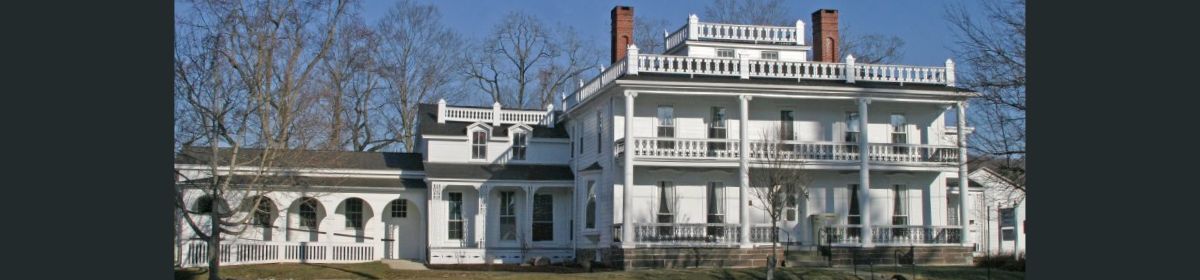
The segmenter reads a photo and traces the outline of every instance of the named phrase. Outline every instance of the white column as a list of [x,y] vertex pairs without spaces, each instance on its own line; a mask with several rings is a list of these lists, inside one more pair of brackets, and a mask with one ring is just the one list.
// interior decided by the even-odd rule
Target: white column
[[476,234],[475,239],[477,240],[479,248],[486,248],[487,244],[486,242],[487,238],[487,224],[490,222],[488,217],[487,206],[489,198],[490,188],[485,185],[481,185],[478,189],[477,195],[478,205],[478,214],[475,227]]
[[500,125],[501,117],[501,104],[498,102],[494,102],[493,106],[492,123],[492,127],[496,127]]
[[622,228],[621,239],[623,248],[634,248],[634,228],[632,222],[631,213],[633,204],[632,195],[632,186],[634,183],[634,163],[633,159],[634,155],[633,126],[634,113],[635,109],[634,104],[634,100],[637,95],[636,91],[625,91],[624,142],[625,147],[624,158],[624,171],[622,206]]
[[446,101],[443,99],[439,99],[438,103],[437,120],[438,123],[445,123],[445,121]]
[[859,145],[860,169],[860,182],[858,188],[860,207],[860,214],[862,225],[861,242],[864,247],[873,247],[873,229],[871,217],[870,179],[869,156],[870,151],[869,147],[868,106],[871,101],[869,98],[860,98],[857,100],[859,109],[859,122],[860,132]]
[[[523,239],[526,244],[532,244],[533,204],[534,194],[537,188],[533,186],[524,186],[525,192],[525,196],[524,213],[520,213],[524,218],[525,222],[522,228],[524,235]],[[527,258],[531,256],[523,256]]]
[[687,40],[697,40],[699,32],[698,25],[698,18],[695,14],[691,14],[688,18],[688,27]]
[[749,160],[748,156],[750,151],[748,139],[748,102],[753,98],[749,95],[740,95],[739,98],[739,158],[740,162],[739,167],[739,178],[740,182],[739,193],[739,211],[740,233],[740,245],[743,249],[751,247],[750,239],[751,229],[750,215],[748,207],[749,201],[748,193],[750,185],[749,174]]
[[795,37],[795,41],[797,45],[804,45],[805,41],[804,42],[805,36],[804,31],[805,25],[803,21],[798,19],[796,22],[795,26],[796,30]]
[[966,102],[964,101],[956,104],[957,110],[957,140],[959,148],[959,190],[960,194],[959,209],[960,224],[963,228],[961,241],[964,246],[972,244],[970,238],[968,226],[969,217],[968,216],[970,203],[969,202],[969,185],[967,159],[966,124],[965,110]]

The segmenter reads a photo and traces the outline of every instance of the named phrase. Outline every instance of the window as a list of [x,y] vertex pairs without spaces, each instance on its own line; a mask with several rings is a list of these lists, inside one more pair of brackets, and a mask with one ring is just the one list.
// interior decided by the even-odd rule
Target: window
[[526,151],[528,138],[528,134],[525,132],[515,132],[513,135],[512,160],[526,160]]
[[604,124],[604,120],[602,116],[602,111],[598,110],[596,114],[597,125],[596,123],[597,131],[596,129],[597,138],[596,149],[597,153],[601,153],[603,138]]
[[[674,223],[675,203],[675,189],[673,183],[669,181],[660,181],[658,185],[658,192],[657,223],[664,224],[669,224]],[[670,236],[673,232],[673,226],[660,226],[657,233],[661,236]]]
[[[661,105],[657,107],[657,137],[662,138],[675,138],[675,133],[674,114],[673,107],[669,105]],[[675,145],[674,141],[668,140],[661,140],[657,140],[657,147],[661,149],[674,149]]]
[[999,211],[1000,220],[1001,236],[1001,241],[1012,241],[1016,239],[1015,232],[1015,228],[1016,220],[1014,208],[1000,208]]
[[448,239],[457,240],[463,239],[464,232],[464,225],[462,211],[463,196],[461,192],[451,192],[447,194],[449,215],[448,222]]
[[847,127],[844,138],[848,152],[854,153],[858,152],[858,148],[857,144],[859,141],[859,137],[861,129],[860,126],[860,117],[858,112],[847,112],[846,128]]
[[536,194],[534,197],[533,218],[532,216],[533,225],[532,241],[542,241],[553,240],[554,235],[553,230],[554,226],[553,221],[553,196],[549,194]]
[[585,214],[585,229],[595,229],[595,224],[596,214],[595,212],[596,208],[596,204],[595,200],[596,196],[594,186],[596,181],[590,180],[587,183],[587,200]]
[[[850,184],[849,187],[850,190],[849,203],[848,224],[853,225],[861,225],[862,223],[858,198],[858,184]],[[857,237],[860,236],[861,228],[855,227],[848,229],[848,234],[853,237]]]
[[958,206],[959,201],[958,194],[952,194],[948,193],[946,197],[947,199],[947,225],[955,226],[960,225]]
[[[780,113],[780,140],[786,141],[795,140],[794,123],[794,112],[791,110],[781,110]],[[780,148],[784,151],[794,151],[793,146],[785,143]]]
[[345,226],[348,228],[359,229],[363,229],[363,200],[355,198],[352,198],[345,201],[345,213],[346,219]]
[[584,150],[583,144],[584,146],[583,137],[583,129],[582,125],[581,125],[577,127],[577,136],[576,138],[578,142],[577,148],[578,146],[578,152],[581,156]]
[[[903,114],[892,114],[890,118],[892,131],[891,138],[892,143],[897,144],[907,144],[907,123]],[[893,146],[892,152],[896,154],[908,154],[909,148],[905,146]]]
[[767,60],[778,60],[779,58],[779,52],[777,51],[762,51],[761,56],[762,59]]
[[511,191],[504,191],[500,193],[500,209],[499,213],[500,225],[500,240],[516,240],[517,231],[516,220],[516,215],[515,192]]
[[788,183],[784,185],[784,191],[785,199],[784,197],[785,205],[784,211],[785,213],[785,219],[788,221],[796,221],[797,217],[797,213],[798,201],[797,197],[798,195],[798,191],[795,184]]
[[732,49],[718,49],[716,50],[717,54],[717,57],[724,58],[734,58],[734,50]]
[[[727,139],[726,116],[726,109],[723,107],[712,107],[710,121],[708,128],[708,138],[713,139]],[[708,147],[709,151],[719,151],[727,149],[725,142],[709,142]]]
[[407,218],[407,200],[394,200],[389,206],[392,219],[393,218]]
[[254,208],[254,212],[252,218],[252,224],[265,228],[272,227],[271,223],[272,209],[271,205],[273,202],[265,197],[261,197],[253,201],[258,201]]
[[[909,207],[907,186],[898,184],[893,186],[893,210],[892,225],[908,225],[909,222],[908,217]],[[893,236],[899,237],[908,236],[908,231],[906,228],[898,227],[893,229]]]
[[193,207],[194,211],[200,214],[208,214],[212,212],[212,205],[213,201],[210,196],[205,195],[197,199]]
[[472,132],[472,159],[486,159],[487,148],[488,132],[480,130]]
[[[725,191],[723,182],[713,181],[715,182],[708,182],[706,200],[707,198],[707,223],[714,224],[719,224],[724,223],[725,201]],[[725,236],[724,226],[710,226],[707,230],[707,236],[720,237]]]
[[317,201],[311,198],[307,198],[300,204],[299,209],[299,223],[301,227],[309,229],[318,229],[317,216]]

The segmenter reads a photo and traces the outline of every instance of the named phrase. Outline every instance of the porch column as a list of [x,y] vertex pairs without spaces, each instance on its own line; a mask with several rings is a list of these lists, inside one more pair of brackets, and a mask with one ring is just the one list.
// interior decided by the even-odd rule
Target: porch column
[[749,175],[749,150],[750,152],[748,137],[748,103],[753,97],[749,95],[739,95],[739,146],[739,179],[740,181],[739,198],[740,245],[743,249],[751,247],[750,237],[752,225],[750,221],[748,189],[750,184]]
[[633,241],[634,237],[634,229],[630,212],[632,211],[633,202],[631,193],[634,182],[633,178],[634,168],[634,142],[632,136],[633,132],[634,104],[634,100],[637,95],[636,91],[625,91],[624,142],[625,148],[623,173],[624,171],[622,206],[622,221],[621,243],[623,248],[632,248],[635,246]]
[[[520,215],[524,218],[524,223],[521,228],[522,234],[522,239],[525,244],[532,244],[533,201],[535,189],[531,184],[523,187],[525,194],[524,212]],[[522,256],[527,258],[530,256]]]
[[873,229],[871,217],[870,197],[869,162],[869,158],[870,151],[869,147],[868,106],[872,100],[868,98],[859,98],[857,101],[858,105],[860,134],[859,143],[860,173],[860,182],[858,189],[862,230],[861,237],[861,243],[863,247],[873,247]]
[[490,222],[488,217],[487,206],[489,200],[490,188],[486,185],[481,185],[478,190],[477,194],[478,198],[478,215],[476,219],[475,231],[476,231],[475,238],[478,242],[477,247],[482,248],[487,248],[486,238],[487,240],[487,224]]
[[959,188],[960,192],[959,211],[959,224],[963,227],[961,233],[962,237],[960,239],[964,246],[972,244],[970,238],[968,227],[969,216],[968,216],[970,203],[969,202],[969,190],[968,167],[967,163],[966,122],[965,111],[966,101],[956,103],[957,111],[957,139],[959,150]]

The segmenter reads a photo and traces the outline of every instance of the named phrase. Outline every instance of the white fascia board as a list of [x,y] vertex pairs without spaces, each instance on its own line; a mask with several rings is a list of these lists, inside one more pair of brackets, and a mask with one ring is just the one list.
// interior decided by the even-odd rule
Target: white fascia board
[[[424,178],[426,172],[422,171],[388,170],[356,169],[309,168],[280,168],[264,172],[269,175],[283,173],[295,176],[332,177],[336,177],[341,176],[359,178],[394,178],[398,177],[415,179]],[[209,165],[193,164],[176,164],[175,167],[180,170],[185,170],[207,172],[211,170]],[[244,166],[233,167],[232,171],[236,174],[256,173],[260,170],[256,167]],[[217,171],[224,175],[231,171],[230,166],[219,166]]]
[[[636,80],[618,80],[613,83],[628,87],[646,87],[642,89],[630,89],[638,92],[689,95],[725,95],[730,96],[745,95],[786,98],[806,98],[851,99],[861,97],[865,94],[874,100],[886,101],[891,100],[904,100],[923,101],[934,103],[952,104],[977,95],[969,92],[952,92],[906,89],[878,89],[851,87],[837,87],[802,85],[776,85],[685,82],[651,81]],[[898,98],[893,96],[907,94],[911,98],[937,98],[932,100]],[[857,94],[852,97],[846,94]]]

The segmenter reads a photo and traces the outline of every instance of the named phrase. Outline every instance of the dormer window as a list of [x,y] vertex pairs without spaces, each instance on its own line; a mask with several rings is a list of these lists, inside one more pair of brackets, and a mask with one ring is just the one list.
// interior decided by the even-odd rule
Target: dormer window
[[512,148],[512,160],[526,160],[526,154],[528,138],[528,133],[524,131],[519,131],[512,134],[512,139],[513,143]]
[[734,50],[732,49],[718,49],[716,50],[717,54],[717,57],[726,58],[734,58]]
[[779,58],[779,52],[777,51],[762,51],[761,55],[761,59],[768,60],[778,60]]
[[471,132],[472,159],[485,159],[487,152],[487,144],[488,132],[481,130],[475,130]]

